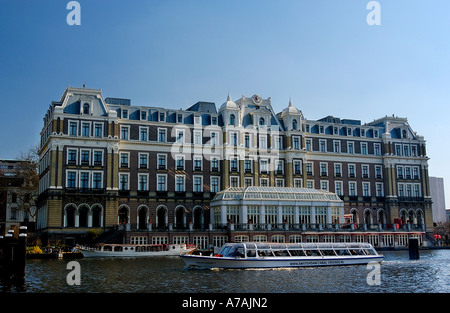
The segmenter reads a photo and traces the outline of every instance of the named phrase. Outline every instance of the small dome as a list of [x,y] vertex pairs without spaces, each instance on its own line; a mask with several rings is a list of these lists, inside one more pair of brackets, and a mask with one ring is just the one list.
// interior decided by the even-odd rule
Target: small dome
[[230,94],[228,94],[227,101],[221,105],[220,110],[229,109],[238,109],[238,107],[236,103],[232,101]]
[[301,112],[296,108],[294,107],[291,100],[290,99],[288,107],[284,109],[282,113],[284,114],[282,115],[289,114],[298,114]]

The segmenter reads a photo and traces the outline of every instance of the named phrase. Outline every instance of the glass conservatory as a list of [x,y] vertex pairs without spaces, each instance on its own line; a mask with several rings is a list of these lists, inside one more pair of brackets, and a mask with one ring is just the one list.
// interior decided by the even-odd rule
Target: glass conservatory
[[274,187],[231,187],[218,193],[211,202],[211,218],[214,228],[230,227],[234,229],[274,230],[279,229],[307,229],[315,228],[320,229],[338,227],[339,223],[344,223],[344,203],[336,194],[323,190],[304,188]]

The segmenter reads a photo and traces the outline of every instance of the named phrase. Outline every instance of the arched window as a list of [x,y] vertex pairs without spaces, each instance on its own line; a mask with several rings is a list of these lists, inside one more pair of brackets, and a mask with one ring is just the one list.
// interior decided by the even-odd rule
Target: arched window
[[236,115],[232,114],[230,116],[230,123],[228,124],[232,125],[235,125],[235,116]]
[[138,228],[139,230],[143,230],[147,229],[148,221],[148,207],[146,206],[140,206],[138,209]]
[[298,124],[296,119],[295,118],[292,122],[292,128],[293,130],[297,130],[298,128]]
[[102,207],[99,205],[95,205],[92,209],[92,227],[102,227]]
[[260,117],[259,121],[259,125],[265,125],[265,119],[262,117]]
[[89,103],[84,103],[83,106],[83,114],[90,114],[90,107]]
[[66,227],[75,227],[75,214],[76,208],[72,205],[65,207],[65,215]]
[[78,208],[79,214],[79,227],[88,227],[88,223],[89,209],[90,208],[85,205],[82,205],[82,206]]

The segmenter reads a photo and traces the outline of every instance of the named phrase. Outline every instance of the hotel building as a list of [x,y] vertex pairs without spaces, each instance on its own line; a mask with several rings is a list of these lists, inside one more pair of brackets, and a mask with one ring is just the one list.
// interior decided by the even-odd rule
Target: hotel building
[[[410,128],[406,118],[387,116],[368,123],[328,116],[319,120],[308,120],[290,101],[283,111],[275,114],[270,98],[264,99],[257,95],[233,101],[230,96],[218,109],[212,102],[198,102],[186,109],[175,109],[132,105],[129,99],[103,98],[102,90],[67,87],[59,101],[52,102],[45,116],[41,133],[39,174],[40,178],[37,228],[44,239],[54,241],[63,239],[74,244],[91,229],[102,228],[105,232],[104,238],[136,243],[170,243],[183,242],[200,244],[205,248],[231,240],[294,241],[368,241],[381,246],[404,246],[410,236],[420,237],[422,244],[426,244],[426,231],[433,226],[425,139]],[[285,199],[277,199],[272,195],[284,195]]]

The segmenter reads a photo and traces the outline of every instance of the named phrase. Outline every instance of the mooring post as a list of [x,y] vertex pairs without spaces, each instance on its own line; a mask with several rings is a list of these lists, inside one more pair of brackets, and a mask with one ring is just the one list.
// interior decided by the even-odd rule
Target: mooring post
[[420,258],[419,253],[419,240],[416,238],[409,238],[408,244],[409,250],[409,259],[412,260],[416,260]]

